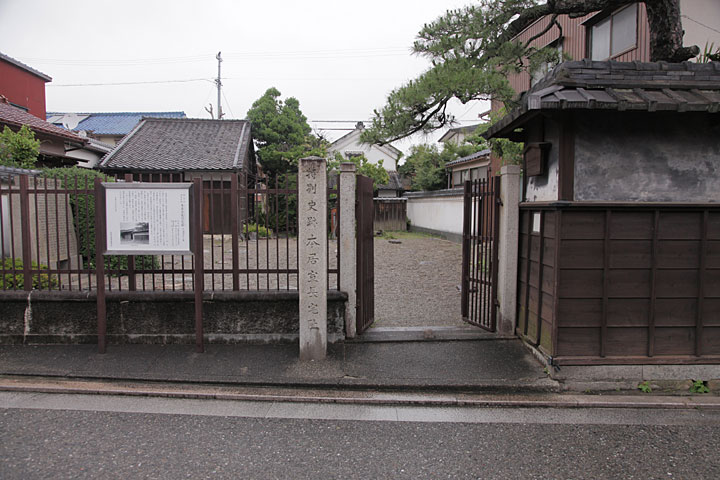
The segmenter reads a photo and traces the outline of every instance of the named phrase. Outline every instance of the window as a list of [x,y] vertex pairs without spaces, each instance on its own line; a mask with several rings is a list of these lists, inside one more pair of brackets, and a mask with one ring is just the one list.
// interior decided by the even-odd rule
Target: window
[[561,38],[547,46],[556,50],[557,50],[557,57],[555,61],[550,62],[546,61],[540,64],[536,70],[531,73],[531,86],[533,86],[537,83],[558,64],[563,61],[563,48],[562,44]]
[[589,32],[590,58],[593,60],[603,60],[614,57],[636,46],[637,42],[637,3],[623,8],[614,12],[593,25],[589,27]]

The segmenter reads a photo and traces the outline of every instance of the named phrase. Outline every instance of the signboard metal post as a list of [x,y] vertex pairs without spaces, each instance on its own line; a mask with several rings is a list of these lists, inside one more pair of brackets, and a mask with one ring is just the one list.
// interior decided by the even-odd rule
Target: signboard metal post
[[202,221],[202,179],[196,178],[193,183],[193,211],[194,259],[195,270],[194,268],[195,320],[196,348],[197,353],[204,353],[203,334],[203,305],[202,305],[204,286],[204,251]]
[[[134,255],[178,255],[194,254],[194,284],[196,348],[199,353],[203,352],[203,318],[202,298],[204,287],[202,212],[202,179],[197,179],[192,183],[103,183],[100,178],[94,182],[95,198],[95,219],[98,343],[99,353],[105,353],[107,317],[105,283],[104,255],[127,255],[132,259]],[[134,265],[130,261],[128,272],[130,290],[134,290]]]
[[101,179],[96,178],[94,182],[95,196],[95,263],[96,271],[97,305],[98,343],[98,352],[102,354],[106,353],[106,311],[105,288],[104,253],[106,243],[105,238],[106,224],[105,213],[105,199],[103,187]]

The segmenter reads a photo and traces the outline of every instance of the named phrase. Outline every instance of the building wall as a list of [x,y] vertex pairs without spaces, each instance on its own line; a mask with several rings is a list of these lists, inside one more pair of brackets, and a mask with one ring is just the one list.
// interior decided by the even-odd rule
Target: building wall
[[385,148],[381,148],[376,145],[362,143],[358,140],[362,130],[355,130],[346,137],[339,140],[329,148],[329,153],[332,154],[338,152],[342,154],[344,158],[349,158],[348,154],[361,153],[365,156],[370,163],[377,165],[382,159],[384,168],[389,171],[397,170],[396,162],[398,158],[393,154],[387,152]]
[[[576,18],[571,18],[567,15],[560,15],[557,19],[562,28],[562,33],[563,38],[562,45],[563,52],[570,56],[570,60],[580,60],[587,57],[587,28],[581,24],[596,14],[594,13]],[[630,61],[634,60],[649,61],[650,57],[649,46],[649,28],[646,10],[644,4],[640,4],[638,12],[638,30],[637,47],[612,58],[617,61]],[[514,38],[518,41],[525,42],[544,30],[550,21],[550,17],[546,17],[535,22]],[[531,42],[532,46],[544,47],[558,40],[561,35],[561,31],[555,25],[546,33]],[[508,80],[515,91],[519,93],[526,91],[530,88],[530,75],[525,73],[509,76]],[[713,0],[701,0],[705,1],[715,1]]]
[[27,112],[45,121],[46,117],[45,82],[44,80],[10,63],[0,60],[0,95],[4,95],[12,103],[27,108]]
[[444,190],[432,192],[420,192],[407,194],[407,217],[410,221],[413,228],[417,227],[438,232],[444,232],[462,236],[463,228],[463,190],[455,190]]
[[665,363],[718,363],[720,358],[720,211],[717,207],[617,204],[610,206],[569,205],[564,207],[526,205],[521,208],[518,308],[517,332],[560,365],[644,364]]
[[[39,179],[29,177],[29,204],[31,260],[53,268],[77,268],[81,262],[78,252],[78,245],[73,220],[73,210],[68,196],[43,192],[47,190],[52,191],[60,185],[59,181],[52,179]],[[3,213],[2,232],[3,255],[12,255],[16,258],[22,258],[22,249],[21,208],[20,195],[13,193],[11,198],[6,194],[0,196],[0,207]],[[7,192],[10,187],[14,190],[19,189],[19,184],[16,180],[12,187],[4,183],[0,187]],[[10,226],[10,213],[12,213],[12,230]],[[39,193],[35,194],[36,188]]]
[[694,202],[700,203],[720,202],[720,122],[711,115],[687,113],[683,114],[595,112],[576,116],[575,129],[575,180],[574,197],[576,201]]
[[543,130],[544,132],[543,141],[551,143],[550,149],[548,153],[548,161],[545,174],[538,176],[528,177],[527,179],[525,200],[530,202],[549,201],[558,201],[559,159],[559,143],[560,135],[558,123],[548,120],[544,120]]

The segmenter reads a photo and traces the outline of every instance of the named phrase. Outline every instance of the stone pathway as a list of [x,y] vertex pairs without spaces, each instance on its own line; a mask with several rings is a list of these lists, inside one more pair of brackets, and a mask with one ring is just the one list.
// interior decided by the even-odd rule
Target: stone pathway
[[372,327],[454,326],[468,326],[461,320],[460,303],[460,291],[462,250],[460,244],[433,237],[409,233],[391,233],[396,239],[375,237],[375,322]]

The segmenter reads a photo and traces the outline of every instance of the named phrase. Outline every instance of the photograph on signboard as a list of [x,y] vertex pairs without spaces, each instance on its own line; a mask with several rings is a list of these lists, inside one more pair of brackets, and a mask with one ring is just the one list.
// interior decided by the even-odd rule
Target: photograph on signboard
[[190,253],[190,202],[190,184],[170,184],[106,183],[105,188],[106,232],[106,253],[128,254],[165,253]]

